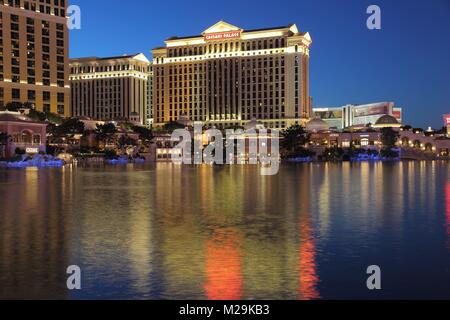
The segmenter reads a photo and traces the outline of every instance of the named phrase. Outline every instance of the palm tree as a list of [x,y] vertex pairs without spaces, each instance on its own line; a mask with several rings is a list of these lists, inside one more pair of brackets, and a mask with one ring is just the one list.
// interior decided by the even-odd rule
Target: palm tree
[[332,148],[327,148],[323,154],[328,161],[337,161],[341,160],[344,154],[344,150],[342,148],[336,147],[330,147]]
[[295,154],[299,152],[302,153],[305,146],[309,141],[309,134],[305,131],[303,127],[299,125],[294,125],[281,132],[283,138],[281,141],[281,147],[283,148],[284,154],[289,156]]
[[117,129],[115,125],[111,123],[109,123],[102,125],[98,124],[96,129],[95,132],[97,136],[98,141],[103,143],[105,145],[113,142],[113,136],[117,133]]
[[137,141],[127,135],[122,135],[117,141],[117,147],[123,154],[127,149],[129,147],[133,147],[137,146]]
[[399,133],[395,131],[391,128],[383,128],[381,131],[381,138],[382,144],[383,146],[381,151],[381,155],[386,158],[397,158],[399,153],[394,150],[394,149],[399,138]]

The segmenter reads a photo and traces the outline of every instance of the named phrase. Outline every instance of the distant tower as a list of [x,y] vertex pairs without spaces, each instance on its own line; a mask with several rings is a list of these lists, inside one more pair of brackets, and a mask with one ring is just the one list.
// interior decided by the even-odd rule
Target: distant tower
[[447,114],[443,116],[444,121],[445,125],[447,128],[447,137],[450,137],[450,114]]
[[132,112],[131,111],[130,116],[129,118],[130,122],[137,124],[140,124],[141,122],[141,120],[139,114],[136,112]]

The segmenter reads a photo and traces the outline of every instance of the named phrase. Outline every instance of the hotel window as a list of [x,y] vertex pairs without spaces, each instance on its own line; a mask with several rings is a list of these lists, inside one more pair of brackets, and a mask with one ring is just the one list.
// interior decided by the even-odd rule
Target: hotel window
[[36,92],[33,90],[28,90],[28,100],[31,101],[35,101],[36,96]]
[[51,92],[45,91],[43,93],[43,100],[46,101],[50,101],[50,93]]
[[12,99],[20,99],[20,89],[12,89]]

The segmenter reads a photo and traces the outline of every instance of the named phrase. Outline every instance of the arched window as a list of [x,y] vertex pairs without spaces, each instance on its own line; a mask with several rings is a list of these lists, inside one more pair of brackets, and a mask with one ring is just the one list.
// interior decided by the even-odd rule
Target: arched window
[[407,147],[408,145],[409,147],[409,139],[405,137],[403,138],[402,139],[402,145]]
[[35,134],[34,136],[33,134],[33,144],[41,144],[41,136],[39,134]]
[[22,138],[21,136],[22,143],[30,143],[31,145],[32,141],[32,135],[30,131],[26,130],[22,132]]
[[413,145],[414,145],[415,148],[420,148],[421,146],[421,142],[419,140],[415,140]]

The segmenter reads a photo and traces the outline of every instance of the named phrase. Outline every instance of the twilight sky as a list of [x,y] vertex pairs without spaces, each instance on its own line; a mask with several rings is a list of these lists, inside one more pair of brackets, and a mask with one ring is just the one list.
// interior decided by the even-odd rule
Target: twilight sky
[[[228,0],[224,1],[190,0],[155,1],[141,0],[71,0],[70,4],[80,5],[82,15],[82,29],[70,31],[70,57],[123,55],[142,52],[151,58],[150,49],[164,44],[164,40],[174,35],[183,36],[197,35],[218,21],[223,20],[244,29],[275,27],[296,23],[300,30],[310,32],[314,42],[311,51],[311,93],[315,107],[339,106],[351,103],[358,104],[385,101],[395,101],[397,105],[404,108],[404,122],[419,127],[443,127],[442,115],[450,112],[450,0],[422,0],[418,1],[396,0],[280,0],[276,1],[250,0]],[[366,9],[371,3],[381,7],[382,21],[382,30],[369,31],[366,26]]]

